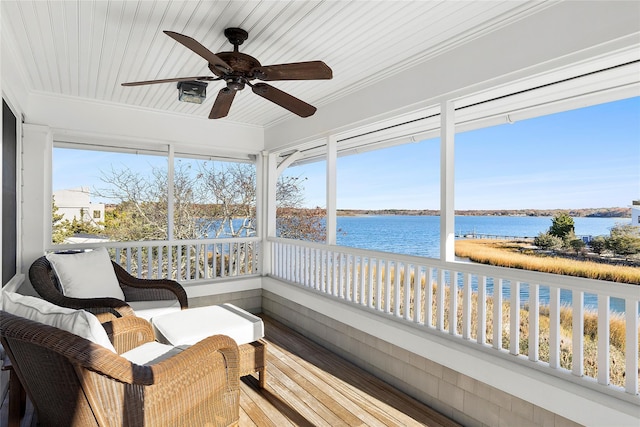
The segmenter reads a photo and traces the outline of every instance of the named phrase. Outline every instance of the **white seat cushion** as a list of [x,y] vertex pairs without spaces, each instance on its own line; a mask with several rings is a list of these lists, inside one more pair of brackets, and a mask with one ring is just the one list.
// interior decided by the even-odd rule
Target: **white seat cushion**
[[153,341],[155,342],[149,342],[137,347],[122,354],[121,356],[133,363],[140,365],[148,365],[158,363],[171,357],[183,351],[184,349]]
[[209,336],[220,334],[228,336],[235,340],[238,345],[249,343],[264,337],[264,328],[262,320],[256,316],[231,304],[217,305],[188,309],[177,312],[154,317],[152,323],[156,331],[157,339],[175,346],[192,345]]
[[84,310],[76,310],[58,306],[39,298],[7,292],[2,292],[2,309],[6,312],[41,323],[53,326],[84,338],[102,346],[115,353],[115,349],[109,340],[105,330],[97,318],[92,314]]
[[110,257],[106,248],[102,247],[91,251],[74,254],[47,254],[46,258],[50,262],[62,288],[63,294],[68,297],[81,298],[113,297],[124,301],[125,297],[117,279]]
[[175,300],[151,300],[149,301],[128,301],[127,304],[129,304],[134,311],[137,317],[143,318],[146,320],[151,321],[152,318],[165,314],[176,312],[182,310],[179,301]]

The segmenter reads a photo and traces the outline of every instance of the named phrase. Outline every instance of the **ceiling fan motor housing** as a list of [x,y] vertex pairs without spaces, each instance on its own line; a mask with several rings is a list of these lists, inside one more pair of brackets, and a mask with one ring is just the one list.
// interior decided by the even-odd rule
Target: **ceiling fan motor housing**
[[266,83],[251,83],[256,79],[268,81],[287,80],[307,80],[332,79],[332,70],[321,61],[313,61],[279,64],[264,66],[254,57],[240,52],[238,46],[248,39],[248,32],[240,28],[231,27],[224,30],[224,35],[234,47],[230,52],[213,53],[193,38],[166,29],[164,33],[206,60],[209,70],[217,77],[205,76],[184,77],[123,83],[122,86],[134,86],[159,83],[178,82],[180,100],[201,103],[205,98],[206,82],[223,80],[227,85],[219,91],[208,118],[213,119],[225,117],[228,113],[236,93],[249,85],[255,94],[288,110],[301,117],[309,117],[315,113],[315,107],[281,90]]

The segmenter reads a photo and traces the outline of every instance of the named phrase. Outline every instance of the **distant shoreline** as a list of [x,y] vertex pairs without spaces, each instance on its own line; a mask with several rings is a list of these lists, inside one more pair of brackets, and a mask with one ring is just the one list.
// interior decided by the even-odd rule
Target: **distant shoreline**
[[[552,217],[559,213],[564,212],[568,213],[571,217],[612,218],[631,218],[631,208],[617,207],[610,208],[593,208],[571,209],[526,209],[506,210],[502,209],[498,210],[456,210],[454,215],[461,216],[518,216],[541,217]],[[437,210],[386,209],[374,210],[342,209],[337,209],[337,216],[400,215],[425,216],[439,216],[441,211]]]

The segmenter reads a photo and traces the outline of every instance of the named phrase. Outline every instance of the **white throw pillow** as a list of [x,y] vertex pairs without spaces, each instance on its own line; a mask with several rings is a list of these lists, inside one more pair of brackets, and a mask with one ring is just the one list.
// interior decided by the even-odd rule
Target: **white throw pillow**
[[109,349],[115,353],[115,349],[109,339],[105,330],[99,321],[93,314],[83,310],[76,310],[58,306],[39,298],[8,292],[2,292],[2,308],[5,312],[55,327],[77,335]]
[[69,297],[84,298],[113,297],[124,301],[125,297],[120,287],[109,255],[106,248],[102,247],[88,252],[73,254],[47,254],[46,257],[49,261],[60,283],[64,295]]

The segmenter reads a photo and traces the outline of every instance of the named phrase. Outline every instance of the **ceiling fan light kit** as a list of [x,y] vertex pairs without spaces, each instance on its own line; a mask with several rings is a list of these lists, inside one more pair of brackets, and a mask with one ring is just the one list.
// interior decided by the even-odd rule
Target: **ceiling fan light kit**
[[178,93],[178,97],[179,101],[200,104],[206,99],[206,88],[208,83],[195,80],[193,81],[181,81],[177,83]]
[[297,98],[266,83],[251,83],[256,79],[264,81],[299,80],[319,80],[332,78],[332,70],[323,61],[311,61],[263,66],[255,57],[239,52],[239,47],[248,37],[248,33],[240,28],[227,28],[224,32],[225,36],[234,47],[233,51],[214,54],[193,38],[170,31],[163,32],[206,60],[208,64],[208,68],[215,76],[184,77],[123,83],[123,87],[172,82],[178,82],[179,101],[202,103],[206,97],[207,82],[222,80],[227,84],[218,93],[209,115],[210,120],[227,116],[236,93],[248,86],[252,88],[253,93],[278,105],[301,117],[309,117],[315,113],[315,107]]

